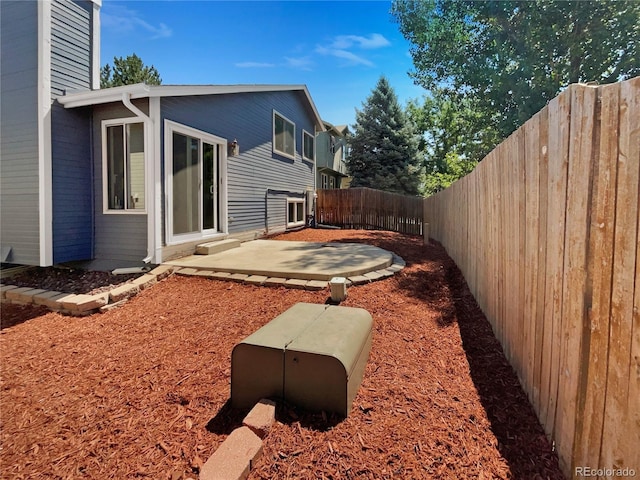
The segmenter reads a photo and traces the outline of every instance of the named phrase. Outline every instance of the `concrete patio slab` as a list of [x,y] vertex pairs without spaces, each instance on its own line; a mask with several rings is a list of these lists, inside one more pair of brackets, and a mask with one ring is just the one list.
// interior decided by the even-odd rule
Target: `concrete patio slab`
[[371,245],[355,243],[335,243],[265,240],[256,240],[243,243],[240,247],[210,255],[194,255],[165,263],[182,269],[177,273],[182,273],[187,269],[208,270],[218,272],[228,272],[232,274],[257,275],[290,279],[313,280],[322,280],[327,281],[334,277],[355,277],[370,272],[384,269],[391,266],[394,258],[392,253]]

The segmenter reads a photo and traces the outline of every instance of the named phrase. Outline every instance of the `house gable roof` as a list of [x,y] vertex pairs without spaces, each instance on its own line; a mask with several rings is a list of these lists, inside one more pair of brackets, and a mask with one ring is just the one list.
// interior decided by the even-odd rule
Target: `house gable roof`
[[143,98],[189,96],[249,93],[287,91],[298,91],[303,93],[313,114],[316,125],[321,132],[325,129],[324,124],[311,97],[306,85],[276,85],[254,84],[222,85],[165,85],[153,86],[139,83],[135,84],[89,91],[74,92],[58,97],[58,101],[66,108],[72,108],[96,105],[121,101],[124,95],[131,100]]

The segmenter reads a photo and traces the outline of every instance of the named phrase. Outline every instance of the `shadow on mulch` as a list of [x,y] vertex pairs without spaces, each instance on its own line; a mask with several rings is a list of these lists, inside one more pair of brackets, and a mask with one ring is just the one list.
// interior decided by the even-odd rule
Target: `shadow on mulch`
[[241,426],[243,420],[249,411],[249,409],[234,409],[231,404],[231,399],[228,399],[215,416],[207,423],[206,428],[209,432],[219,435],[229,435],[232,431]]
[[564,478],[559,467],[557,455],[552,449],[529,401],[519,382],[517,375],[506,359],[501,345],[493,333],[491,326],[471,293],[461,272],[440,243],[432,240],[428,246],[423,245],[421,237],[406,236],[413,240],[410,244],[398,245],[395,235],[377,231],[375,238],[353,237],[341,241],[359,243],[373,243],[377,246],[402,256],[408,267],[394,276],[399,288],[418,301],[427,303],[440,314],[437,322],[442,329],[457,323],[473,381],[498,443],[498,449],[509,465],[513,478],[523,479],[534,478],[544,470],[543,478],[554,479]]
[[281,401],[277,403],[276,416],[276,420],[281,423],[291,425],[299,422],[301,427],[321,432],[329,431],[345,419],[344,417],[331,413],[320,412],[320,413],[306,411]]
[[[276,399],[276,420],[281,423],[289,425],[299,423],[301,427],[323,432],[330,430],[345,419],[337,414],[323,412],[319,413],[308,412],[280,400]],[[243,421],[250,409],[239,409],[233,408],[229,398],[214,417],[207,423],[206,428],[209,432],[219,435],[229,435],[232,431],[241,426]]]
[[[456,321],[459,328],[463,346],[470,368],[470,373],[490,422],[492,430],[498,441],[498,448],[502,456],[507,460],[514,478],[531,478],[543,468],[544,472],[543,478],[556,479],[564,478],[559,467],[557,455],[552,450],[528,398],[520,384],[516,373],[506,359],[501,345],[495,336],[490,325],[469,289],[465,279],[455,263],[447,256],[445,267],[445,277],[453,299],[453,310],[452,321]],[[445,250],[439,243],[434,242],[438,249]]]
[[46,307],[29,305],[7,304],[2,304],[0,315],[0,330],[1,330],[15,326],[37,317],[44,315],[49,311]]

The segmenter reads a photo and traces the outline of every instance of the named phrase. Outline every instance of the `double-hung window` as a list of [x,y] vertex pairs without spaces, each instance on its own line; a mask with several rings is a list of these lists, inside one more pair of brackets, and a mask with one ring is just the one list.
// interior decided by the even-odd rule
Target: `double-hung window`
[[302,138],[303,142],[303,159],[311,161],[314,161],[315,153],[314,136],[307,131],[303,130]]
[[274,152],[290,158],[295,159],[295,124],[285,117],[274,110],[273,113],[273,148]]
[[103,148],[103,165],[104,211],[116,211],[145,212],[145,140],[144,123],[124,120],[119,121],[105,121],[102,126]]

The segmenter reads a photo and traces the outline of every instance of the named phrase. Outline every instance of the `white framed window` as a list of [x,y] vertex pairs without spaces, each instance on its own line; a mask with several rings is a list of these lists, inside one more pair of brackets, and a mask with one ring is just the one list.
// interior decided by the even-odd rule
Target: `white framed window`
[[327,189],[329,184],[328,181],[328,175],[325,173],[321,173],[321,189]]
[[304,226],[305,220],[304,198],[287,198],[287,228],[292,228],[300,226]]
[[106,120],[102,121],[103,209],[104,213],[146,213],[145,164],[145,155],[146,133],[144,123],[137,118]]
[[295,159],[295,124],[277,111],[273,110],[273,150],[274,152],[289,158]]
[[315,157],[315,140],[314,136],[305,130],[303,130],[302,135],[302,141],[303,147],[302,151],[303,159],[311,161],[314,161]]
[[329,177],[329,187],[330,189],[334,189],[335,187],[335,178],[333,177]]

